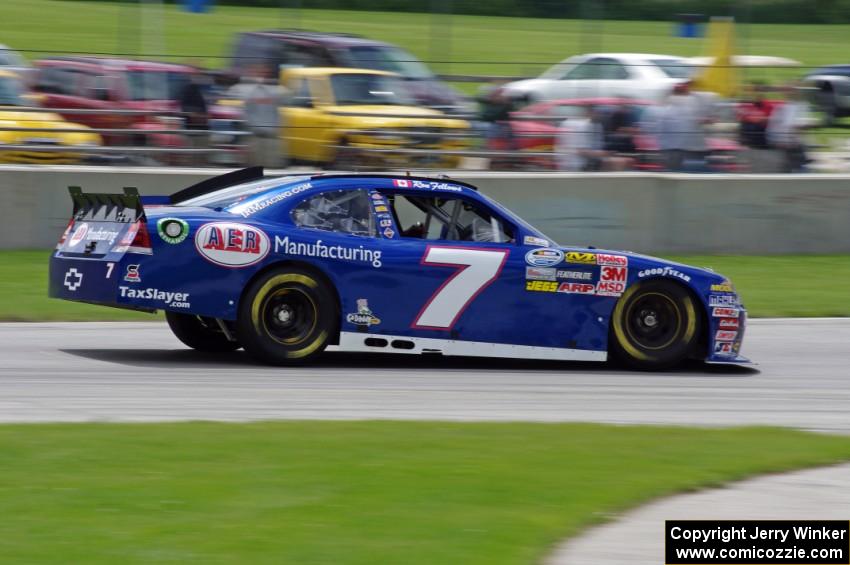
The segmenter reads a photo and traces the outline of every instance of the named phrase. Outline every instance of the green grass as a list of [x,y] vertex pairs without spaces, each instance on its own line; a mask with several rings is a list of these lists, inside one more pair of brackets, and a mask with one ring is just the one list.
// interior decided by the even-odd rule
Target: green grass
[[[577,20],[526,19],[478,16],[452,16],[450,28],[429,14],[319,10],[301,10],[299,14],[291,10],[222,6],[207,14],[189,14],[174,6],[166,6],[161,42],[153,31],[157,26],[149,24],[147,35],[137,33],[144,24],[138,8],[134,4],[72,2],[51,0],[28,0],[24,2],[0,2],[0,21],[15,23],[3,29],[3,43],[20,50],[122,52],[201,57],[209,66],[220,66],[224,60],[213,58],[228,54],[234,32],[275,27],[298,27],[323,31],[356,33],[401,45],[424,60],[453,62],[433,65],[438,71],[458,73],[534,74],[569,55],[591,51],[628,51],[655,52],[691,56],[703,53],[703,40],[673,37],[671,22],[608,21],[589,25]],[[810,66],[837,62],[836,55],[845,51],[850,37],[850,25],[823,25],[753,24],[739,30],[739,52],[790,57]],[[437,41],[432,41],[432,23],[439,22],[436,33]],[[43,55],[28,53],[32,59]],[[139,36],[148,38],[140,43]]]
[[4,508],[0,516],[0,552],[7,563],[153,563],[446,564],[516,564],[537,562],[557,541],[622,510],[663,495],[710,486],[756,474],[850,460],[850,439],[765,428],[710,430],[570,424],[469,424],[394,422],[289,422],[245,424],[203,423],[161,424],[8,425],[0,427],[0,486]]
[[850,316],[850,256],[845,255],[745,257],[741,256],[690,256],[668,257],[668,258],[696,266],[709,267],[732,280],[751,316],[760,317],[801,317]]
[[[751,316],[768,317],[850,316],[850,302],[847,298],[850,276],[850,255],[834,256],[775,256],[771,257],[715,256],[678,256],[669,258],[692,265],[709,267],[731,279],[742,296]],[[0,321],[20,321],[153,320],[158,319],[148,314],[47,298],[47,267],[49,251],[0,251]]]

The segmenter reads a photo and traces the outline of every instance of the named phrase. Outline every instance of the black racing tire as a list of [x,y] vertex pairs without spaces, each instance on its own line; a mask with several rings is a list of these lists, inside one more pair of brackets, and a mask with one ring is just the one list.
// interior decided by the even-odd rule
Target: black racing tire
[[206,352],[230,352],[242,347],[238,342],[230,341],[213,319],[199,317],[194,315],[177,313],[166,310],[165,315],[167,323],[174,334],[182,343],[196,350]]
[[249,286],[241,299],[237,317],[236,330],[238,339],[248,353],[260,361],[275,365],[295,365],[307,363],[322,353],[335,334],[339,318],[334,291],[323,279],[306,268],[288,267],[270,271],[262,275]]
[[610,351],[614,359],[632,368],[642,370],[663,370],[676,366],[692,354],[700,338],[701,318],[701,309],[689,292],[677,283],[661,280],[649,280],[628,288],[616,305],[612,314],[610,337]]

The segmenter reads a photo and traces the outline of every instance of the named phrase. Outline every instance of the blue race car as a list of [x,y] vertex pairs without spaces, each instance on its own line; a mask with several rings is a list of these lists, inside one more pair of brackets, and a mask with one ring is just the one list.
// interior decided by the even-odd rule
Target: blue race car
[[264,362],[283,365],[309,362],[326,350],[586,361],[604,361],[611,355],[637,369],[665,369],[692,357],[714,363],[747,363],[739,353],[747,315],[730,280],[710,271],[627,252],[557,246],[552,240],[468,184],[452,180],[390,175],[326,175],[265,178],[261,168],[249,168],[216,177],[167,196],[141,198],[135,189],[125,188],[123,194],[90,194],[71,186],[74,214],[50,261],[50,297],[152,312],[163,309],[173,333],[189,347],[209,352],[243,349]]

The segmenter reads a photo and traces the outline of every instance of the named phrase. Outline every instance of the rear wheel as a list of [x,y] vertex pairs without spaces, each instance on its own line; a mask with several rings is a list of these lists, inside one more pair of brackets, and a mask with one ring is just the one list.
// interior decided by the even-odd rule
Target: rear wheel
[[210,352],[230,352],[239,348],[240,344],[234,341],[230,341],[218,325],[214,319],[166,311],[165,316],[169,326],[176,337],[186,345],[199,351]]
[[327,283],[306,269],[288,268],[269,272],[259,278],[247,290],[241,301],[237,321],[237,336],[247,352],[259,360],[272,364],[281,365],[301,364],[313,359],[323,351],[334,334],[338,321],[335,296]]
[[691,295],[678,284],[660,280],[652,280],[630,287],[619,300],[613,312],[611,328],[611,352],[615,358],[634,368],[646,370],[658,370],[672,367],[684,360],[693,352],[698,340],[701,317],[700,311]]

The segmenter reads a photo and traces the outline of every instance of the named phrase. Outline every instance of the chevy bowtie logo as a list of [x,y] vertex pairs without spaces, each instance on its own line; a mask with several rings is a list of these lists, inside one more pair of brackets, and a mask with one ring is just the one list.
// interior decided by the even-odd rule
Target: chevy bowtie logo
[[70,268],[66,273],[64,279],[64,286],[68,288],[72,292],[77,290],[81,286],[83,278],[83,274],[79,272],[76,268]]

